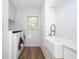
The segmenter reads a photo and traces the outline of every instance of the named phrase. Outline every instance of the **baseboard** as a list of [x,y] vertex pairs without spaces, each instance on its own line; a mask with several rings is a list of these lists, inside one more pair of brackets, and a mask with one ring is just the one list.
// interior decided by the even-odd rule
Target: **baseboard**
[[26,44],[23,46],[28,47],[40,47],[40,44]]

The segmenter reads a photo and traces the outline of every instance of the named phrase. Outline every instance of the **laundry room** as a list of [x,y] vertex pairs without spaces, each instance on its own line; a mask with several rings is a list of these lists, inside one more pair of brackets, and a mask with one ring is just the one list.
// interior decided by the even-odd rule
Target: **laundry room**
[[[77,4],[76,6],[77,2],[76,0],[7,0],[3,0],[4,4],[2,5],[4,6],[3,9],[4,10],[3,17],[3,46],[3,50],[2,54],[3,59],[77,59]],[[7,47],[7,48],[5,47],[6,45]],[[6,30],[6,34],[5,32]]]

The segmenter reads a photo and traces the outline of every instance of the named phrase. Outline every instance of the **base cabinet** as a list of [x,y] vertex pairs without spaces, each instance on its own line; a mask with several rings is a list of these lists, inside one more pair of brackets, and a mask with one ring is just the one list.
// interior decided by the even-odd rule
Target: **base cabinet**
[[42,50],[45,57],[45,59],[52,59],[52,56],[48,49],[45,47],[43,47]]

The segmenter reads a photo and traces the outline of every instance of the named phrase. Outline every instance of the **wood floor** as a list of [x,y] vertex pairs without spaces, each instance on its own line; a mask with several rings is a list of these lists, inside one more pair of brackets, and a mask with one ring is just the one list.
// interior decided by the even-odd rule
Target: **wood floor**
[[20,59],[45,59],[45,58],[40,48],[38,47],[34,47],[30,48],[32,47],[26,47],[28,48],[24,48],[19,58]]

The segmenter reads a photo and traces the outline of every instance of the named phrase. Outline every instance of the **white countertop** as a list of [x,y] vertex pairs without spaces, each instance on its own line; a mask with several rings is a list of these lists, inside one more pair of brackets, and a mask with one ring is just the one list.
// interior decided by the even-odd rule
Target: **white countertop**
[[77,52],[77,42],[72,40],[70,40],[64,44],[64,46],[69,48]]

